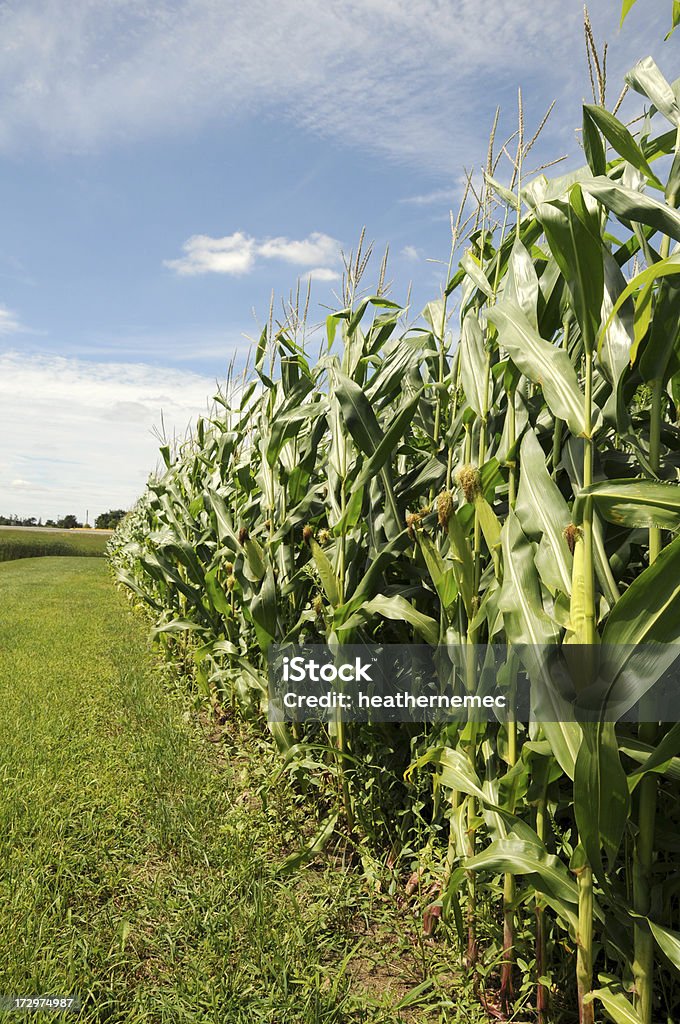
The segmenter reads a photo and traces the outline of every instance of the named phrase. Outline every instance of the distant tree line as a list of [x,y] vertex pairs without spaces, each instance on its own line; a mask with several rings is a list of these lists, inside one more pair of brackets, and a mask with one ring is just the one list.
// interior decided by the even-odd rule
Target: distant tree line
[[42,518],[30,517],[22,517],[14,515],[6,516],[0,515],[0,526],[25,527],[46,527],[66,529],[70,529],[82,527],[82,524],[75,515],[67,515],[56,520],[48,519],[43,522]]
[[95,524],[96,528],[101,529],[115,529],[126,514],[126,510],[120,509],[111,510],[96,517]]
[[[0,526],[25,527],[40,527],[66,529],[84,528],[82,524],[75,515],[70,514],[57,519],[48,519],[43,522],[42,518],[30,517],[22,517],[15,515],[6,516],[0,515]],[[115,529],[126,513],[122,508],[103,513],[96,517],[95,524],[96,529]]]

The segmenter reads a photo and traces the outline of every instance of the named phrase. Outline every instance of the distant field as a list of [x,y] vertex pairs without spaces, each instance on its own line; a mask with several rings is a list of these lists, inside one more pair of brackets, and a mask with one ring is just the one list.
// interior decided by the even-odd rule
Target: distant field
[[24,528],[11,528],[0,528],[0,562],[24,558],[44,556],[102,556],[111,534],[107,531],[84,531]]

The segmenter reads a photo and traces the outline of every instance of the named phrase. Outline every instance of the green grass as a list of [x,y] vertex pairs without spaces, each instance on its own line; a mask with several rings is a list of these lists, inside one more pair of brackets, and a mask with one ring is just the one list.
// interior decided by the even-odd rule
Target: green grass
[[[111,585],[103,560],[46,558],[0,565],[0,605],[3,619],[0,661],[0,990],[6,994],[78,993],[85,1003],[79,1021],[174,1024],[189,1022],[294,1024],[455,1020],[442,1007],[451,999],[450,946],[422,942],[413,909],[389,895],[371,895],[359,872],[339,870],[336,853],[290,877],[278,877],[276,867],[314,828],[267,743],[253,729],[230,722],[218,727],[196,715],[178,685],[151,658],[143,627]],[[436,978],[420,996],[412,990],[427,977]],[[474,1021],[477,1011],[469,1007],[461,1019]]]
[[82,532],[67,530],[45,530],[18,528],[0,528],[0,562],[25,558],[31,558],[43,556],[103,556],[110,533]]

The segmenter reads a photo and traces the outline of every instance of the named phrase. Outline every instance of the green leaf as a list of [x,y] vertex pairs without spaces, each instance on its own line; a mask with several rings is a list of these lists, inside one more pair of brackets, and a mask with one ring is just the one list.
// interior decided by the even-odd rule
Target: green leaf
[[205,588],[212,605],[220,614],[227,615],[231,613],[231,606],[228,598],[225,592],[217,581],[217,569],[213,569],[205,574]]
[[433,618],[416,610],[407,599],[398,595],[389,596],[380,594],[369,601],[364,602],[354,609],[352,616],[342,624],[343,629],[349,629],[363,621],[378,616],[392,620],[408,622],[429,644],[436,645],[439,641],[439,625]]
[[499,344],[508,351],[513,361],[526,377],[542,387],[546,401],[553,415],[567,422],[572,433],[581,437],[585,432],[584,409],[585,398],[579,387],[575,371],[566,352],[541,338],[518,306],[504,300],[488,310],[488,319],[497,326],[499,334]]
[[650,55],[640,61],[625,76],[627,83],[635,90],[648,98],[665,117],[677,127],[680,126],[680,109],[673,90]]
[[586,585],[585,546],[582,536],[578,536],[575,541],[572,563],[572,574],[569,617],[569,627],[573,634],[572,641],[577,644],[585,644],[589,642],[586,630]]
[[301,405],[291,404],[288,400],[286,404],[287,408],[275,414],[270,424],[270,436],[266,452],[267,461],[270,466],[274,465],[286,441],[298,435],[303,424],[311,420],[315,420],[326,411],[327,405],[322,401],[316,401]]
[[257,582],[263,578],[266,570],[264,553],[259,543],[253,538],[249,538],[244,542],[243,547],[245,552],[248,571],[245,575],[253,582]]
[[422,554],[433,584],[445,611],[449,611],[453,605],[458,594],[458,588],[453,568],[450,564],[448,565],[430,537],[422,531],[417,531],[416,536],[417,542]]
[[[601,1002],[607,1013],[616,1024],[645,1024],[634,1010],[621,985],[615,978],[601,975],[598,980],[608,982],[607,987],[593,990],[586,994],[583,1001],[586,1005],[595,1000]],[[631,7],[634,0],[628,0]]]
[[419,389],[397,412],[372,455],[364,464],[360,472],[353,483],[353,488],[362,488],[382,470],[394,454],[399,444],[402,440],[412,420],[422,395],[422,389]]
[[483,851],[465,862],[466,870],[489,870],[514,874],[529,875],[531,880],[538,890],[556,897],[569,906],[569,914],[578,903],[578,895],[576,883],[570,876],[567,869],[557,856],[549,854],[536,836],[536,842],[520,839],[510,833],[506,838],[497,840]]
[[447,527],[454,572],[458,588],[462,596],[464,605],[468,618],[472,618],[472,602],[474,586],[474,565],[470,547],[457,513],[453,513],[449,519]]
[[482,495],[476,495],[474,502],[475,509],[483,536],[494,563],[494,568],[498,578],[500,574],[501,524],[491,506]]
[[313,536],[309,541],[309,546],[324,590],[329,601],[333,608],[336,608],[340,602],[339,582],[332,565],[329,560],[324,551]]
[[468,250],[461,260],[460,264],[474,284],[478,288],[488,297],[493,296],[493,290],[477,259]]
[[592,350],[600,321],[604,287],[603,245],[600,236],[599,217],[586,208],[580,184],[573,184],[569,194],[569,203],[559,199],[539,205],[536,213],[544,227],[550,248],[571,293],[574,308],[582,333],[587,351]]
[[501,531],[504,576],[498,607],[503,613],[508,642],[512,644],[526,644],[539,646],[557,642],[557,635],[555,627],[543,609],[540,586],[534,560],[532,547],[522,530],[517,515],[510,511]]
[[233,524],[228,510],[224,498],[214,490],[208,488],[207,495],[207,500],[215,516],[217,531],[217,535],[220,545],[223,546],[227,543],[230,550],[235,554],[238,549],[238,545],[237,538],[233,530]]
[[268,336],[266,327],[261,333],[256,349],[255,364],[256,370],[260,371],[263,366],[266,353]]
[[638,362],[639,370],[644,381],[649,382],[660,379],[665,386],[672,373],[677,373],[679,352],[678,347],[680,336],[680,283],[664,280],[660,286],[656,299],[651,331]]
[[507,205],[514,209],[517,209],[517,197],[514,193],[498,182],[490,175],[485,172],[484,175],[485,180],[490,187],[505,201]]
[[610,522],[631,527],[648,528],[655,527],[675,531],[680,530],[680,485],[650,480],[637,480],[623,479],[597,483],[579,492],[573,507],[573,521],[580,526],[588,502],[592,501],[599,514]]
[[[627,129],[617,118],[602,107],[594,105],[585,105],[584,110],[589,116],[618,154],[648,177],[652,183],[663,189],[661,182],[657,179],[639,147]],[[594,173],[604,174],[604,170]]]
[[465,396],[472,409],[481,417],[486,417],[489,403],[488,390],[485,395],[486,365],[486,357],[482,332],[477,317],[474,312],[469,312],[465,317],[462,324],[460,341],[461,351],[460,369],[461,379]]
[[204,628],[199,624],[188,620],[174,619],[169,622],[158,625],[153,629],[152,633],[154,636],[158,634],[187,632],[197,630],[201,631]]
[[[664,549],[650,566],[643,571],[631,584],[611,611],[602,638],[603,644],[611,646],[618,645],[660,644],[677,643],[680,639],[680,536]],[[644,615],[639,614],[644,608]]]
[[641,765],[630,773],[629,779],[638,779],[648,772],[653,771],[663,774],[680,752],[680,723],[675,723],[657,745],[649,754]]
[[601,879],[605,876],[601,858],[601,847],[605,852],[611,869],[619,850],[629,811],[629,791],[626,775],[621,764],[613,722],[582,723],[583,737],[575,764],[574,787],[574,809],[579,838],[584,848],[590,864]]
[[564,536],[564,530],[570,522],[569,509],[557,485],[548,472],[545,462],[545,456],[534,431],[528,429],[523,438],[520,451],[521,476],[515,511],[525,534],[533,540],[539,540],[539,546],[535,561],[541,579],[552,593],[560,590],[569,595],[571,591],[572,556]]
[[504,286],[503,294],[506,299],[512,302],[522,310],[534,328],[538,331],[537,311],[539,292],[539,282],[534,263],[527,249],[520,240],[516,239],[513,245]]
[[343,418],[354,441],[362,452],[370,456],[374,455],[379,448],[383,437],[383,433],[373,410],[362,388],[354,381],[338,372],[339,385],[335,390],[335,395],[339,403]]
[[623,221],[647,225],[680,241],[680,213],[665,204],[605,177],[597,177],[582,183],[582,189],[590,194]]
[[672,15],[672,23],[671,28],[663,39],[666,41],[672,36],[675,30],[680,24],[680,0],[673,0]]
[[680,933],[670,930],[647,919],[651,931],[656,941],[660,948],[677,970],[680,970]]
[[623,0],[622,7],[620,23],[620,27],[623,25],[624,21],[627,16],[629,12],[635,4],[636,0]]
[[583,135],[583,145],[589,167],[594,175],[604,175],[606,171],[606,155],[603,142],[594,120],[590,115],[588,105],[584,105],[582,125]]
[[276,636],[276,630],[278,619],[276,597],[276,586],[271,565],[267,570],[259,591],[252,600],[250,607],[250,611],[261,649],[265,653]]
[[402,435],[406,426],[412,417],[417,401],[417,395],[400,411],[390,429],[384,433],[362,388],[353,380],[338,372],[339,386],[334,390],[342,415],[347,427],[359,449],[370,457],[372,466],[378,467],[384,486],[387,500],[384,512],[390,524],[388,535],[391,539],[401,532],[403,524],[400,520],[393,488],[390,457],[398,440]]
[[680,636],[680,536],[659,553],[653,563],[634,580],[612,609],[603,632],[600,674],[608,683],[608,700],[620,715],[641,699],[678,657]]
[[411,764],[406,774],[406,779],[410,778],[415,770],[429,764],[435,764],[437,768],[438,780],[445,787],[453,791],[467,794],[475,797],[483,803],[488,803],[488,797],[484,792],[471,760],[462,749],[448,747],[432,747]]
[[541,728],[549,743],[553,754],[562,769],[570,779],[574,780],[576,760],[582,738],[581,730],[576,722],[558,721],[553,722],[541,721]]
[[[598,335],[598,352],[600,352],[605,334],[613,318],[618,312],[626,301],[637,292],[652,284],[659,278],[680,273],[680,253],[675,253],[667,258],[656,263],[637,274],[620,294],[615,302],[607,319],[601,328]],[[633,351],[631,361],[634,361],[635,355]]]
[[615,303],[628,284],[615,259],[605,249],[604,260],[605,284],[603,298],[602,315],[606,320],[598,335],[598,347],[597,354],[600,368],[612,387],[616,387],[620,377],[629,362],[629,355],[634,334],[633,322],[634,306],[631,299],[624,300],[617,312],[613,312]]
[[314,856],[322,851],[333,835],[340,812],[334,812],[324,820],[310,844],[302,849],[291,854],[281,863],[276,871],[276,875],[283,876],[291,874],[310,861]]

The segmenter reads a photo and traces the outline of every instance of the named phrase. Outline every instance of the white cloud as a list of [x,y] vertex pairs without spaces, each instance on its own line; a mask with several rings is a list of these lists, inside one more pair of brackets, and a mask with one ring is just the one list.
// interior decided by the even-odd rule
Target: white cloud
[[19,332],[23,330],[22,326],[16,314],[2,305],[0,305],[0,334],[9,334]]
[[255,260],[255,241],[239,231],[229,236],[215,239],[205,235],[196,235],[189,238],[182,247],[186,255],[180,259],[164,261],[164,265],[182,275],[191,276],[212,272],[237,276],[250,272],[253,268]]
[[320,280],[337,280],[338,274],[326,266],[338,262],[340,253],[340,242],[324,233],[313,232],[306,239],[294,240],[280,237],[258,240],[241,232],[236,233],[218,239],[203,235],[192,236],[182,246],[185,256],[179,259],[164,261],[164,265],[184,276],[193,276],[208,273],[219,273],[237,276],[251,272],[255,267],[257,258],[276,259],[302,267],[312,267],[316,264],[327,264],[310,271]]
[[312,269],[305,274],[304,277],[323,282],[332,282],[340,280],[340,273],[330,268],[324,267],[318,267]]
[[[211,0],[7,0],[0,7],[0,30],[2,38],[0,145],[9,149],[38,140],[60,149],[77,150],[113,144],[130,137],[191,128],[203,122],[275,112],[312,131],[439,172],[451,172],[470,160],[480,162],[479,140],[488,129],[499,94],[521,82],[528,102],[533,88],[537,108],[555,95],[579,103],[587,79],[583,54],[580,4],[545,0],[538,18],[534,4],[499,0],[480,9],[479,0],[364,0],[337,0],[331,5],[312,0],[253,0],[242,4]],[[605,30],[611,44],[608,65],[613,84],[632,59],[659,42],[668,16],[646,17],[643,3],[635,6],[620,36],[617,29],[618,5],[608,0],[591,0],[591,13],[599,39]]]
[[72,513],[82,518],[88,509],[91,517],[111,507],[129,507],[143,490],[148,476],[157,463],[158,441],[153,432],[163,419],[168,437],[183,436],[217,390],[215,380],[189,372],[130,363],[98,363],[43,355],[27,356],[17,353],[0,354],[0,433],[6,458],[0,466],[0,513],[51,517]]
[[438,189],[422,194],[402,198],[399,202],[414,205],[435,205],[449,204],[453,203],[460,193],[454,189]]
[[411,262],[419,261],[421,258],[421,253],[415,246],[407,245],[401,249],[400,255]]
[[281,259],[292,264],[304,266],[325,265],[336,262],[339,256],[340,244],[337,240],[323,233],[314,232],[305,239],[297,241],[280,237],[267,240],[259,244],[257,248],[259,254],[265,258]]

